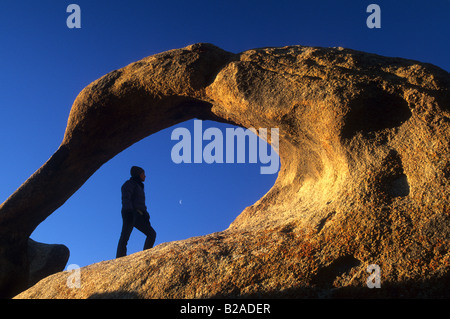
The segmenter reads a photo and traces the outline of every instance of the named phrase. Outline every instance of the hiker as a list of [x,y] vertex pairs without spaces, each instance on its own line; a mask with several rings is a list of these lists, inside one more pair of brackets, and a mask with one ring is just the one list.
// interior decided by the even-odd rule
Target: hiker
[[127,244],[132,231],[134,227],[146,235],[147,237],[144,244],[144,250],[152,248],[155,242],[156,234],[150,223],[150,217],[145,204],[144,182],[146,178],[144,169],[134,166],[130,169],[131,178],[124,183],[121,189],[122,195],[122,213],[123,225],[117,249],[116,258],[126,256],[127,252]]

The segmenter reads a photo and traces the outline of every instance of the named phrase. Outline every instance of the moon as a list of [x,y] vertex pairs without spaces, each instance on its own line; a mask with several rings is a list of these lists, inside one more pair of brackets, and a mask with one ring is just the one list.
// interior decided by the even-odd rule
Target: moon
[[182,205],[182,200],[179,200],[179,204]]

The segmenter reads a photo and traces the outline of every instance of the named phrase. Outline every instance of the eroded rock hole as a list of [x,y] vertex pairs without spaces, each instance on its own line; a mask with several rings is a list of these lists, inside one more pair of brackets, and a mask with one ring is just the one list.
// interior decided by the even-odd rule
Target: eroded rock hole
[[400,156],[396,150],[391,150],[382,163],[382,166],[380,176],[380,182],[383,191],[392,197],[399,197],[408,196],[410,192],[409,182],[406,174],[404,173],[403,164]]
[[370,90],[366,93],[363,93],[349,103],[349,112],[346,116],[345,126],[342,131],[342,137],[349,139],[360,131],[364,136],[369,137],[371,133],[387,129],[398,127],[410,118],[412,114],[406,101],[398,96],[379,90]]
[[391,196],[395,197],[399,197],[408,196],[410,192],[410,189],[407,177],[404,173],[391,181],[388,185],[388,191]]
[[350,273],[353,268],[358,267],[361,263],[360,261],[351,255],[345,255],[347,256],[342,256],[333,261],[332,263],[320,269],[316,275],[315,280],[314,278],[313,283],[319,287],[325,288],[329,288],[333,287],[333,283],[337,278]]

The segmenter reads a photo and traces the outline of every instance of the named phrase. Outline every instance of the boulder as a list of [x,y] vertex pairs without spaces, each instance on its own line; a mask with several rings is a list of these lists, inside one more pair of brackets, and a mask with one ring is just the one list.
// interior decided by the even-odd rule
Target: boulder
[[29,284],[30,288],[40,280],[50,275],[64,270],[70,255],[69,249],[65,246],[60,244],[47,244],[36,242],[30,238],[28,241],[28,250],[27,252],[30,266],[29,275]]
[[265,196],[242,212],[227,230],[218,233],[160,245],[150,250],[84,267],[80,270],[81,288],[70,288],[67,283],[69,272],[61,272],[45,278],[16,298],[197,298],[232,297],[448,297],[449,261],[450,92],[450,74],[436,66],[406,59],[385,57],[348,49],[296,46],[254,49],[235,55],[209,44],[196,44],[187,47],[154,55],[108,74],[84,88],[73,104],[63,142],[55,154],[0,207],[0,257],[0,270],[15,271],[16,277],[0,277],[3,293],[23,290],[22,278],[29,274],[23,264],[27,257],[23,245],[12,246],[13,239],[24,242],[39,223],[65,202],[101,165],[132,144],[160,130],[193,118],[225,122],[248,128],[278,128],[281,168],[275,184]]

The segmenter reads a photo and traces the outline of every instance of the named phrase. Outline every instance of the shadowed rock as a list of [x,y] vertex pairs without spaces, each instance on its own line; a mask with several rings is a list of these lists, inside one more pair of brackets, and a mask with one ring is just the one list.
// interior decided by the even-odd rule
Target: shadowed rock
[[[99,167],[118,153],[147,136],[178,123],[194,118],[222,121],[245,127],[279,128],[281,168],[276,183],[264,197],[241,213],[227,230],[219,233],[161,245],[151,250],[81,268],[81,289],[69,289],[65,284],[69,273],[63,272],[46,278],[17,298],[86,298],[98,296],[153,298],[180,298],[230,296],[286,296],[303,297],[324,295],[323,289],[345,289],[345,296],[389,295],[399,287],[410,287],[403,293],[415,297],[420,290],[425,295],[442,294],[447,287],[433,284],[433,289],[422,289],[448,276],[448,186],[450,75],[436,66],[403,59],[386,57],[340,48],[317,48],[298,46],[250,50],[239,54],[228,53],[210,44],[197,44],[149,57],[108,74],[86,87],[75,100],[62,144],[53,156],[0,207],[0,265],[2,273],[14,273],[16,277],[0,277],[3,295],[12,295],[24,289],[23,279],[28,277],[26,242],[33,230],[72,195]],[[378,264],[382,271],[383,284],[387,287],[381,294],[365,287],[368,264]]]
[[63,245],[57,244],[50,245],[37,242],[29,238],[28,243],[28,258],[30,265],[29,287],[30,287],[37,283],[39,280],[57,272],[63,271],[68,260],[70,253],[67,247]]

